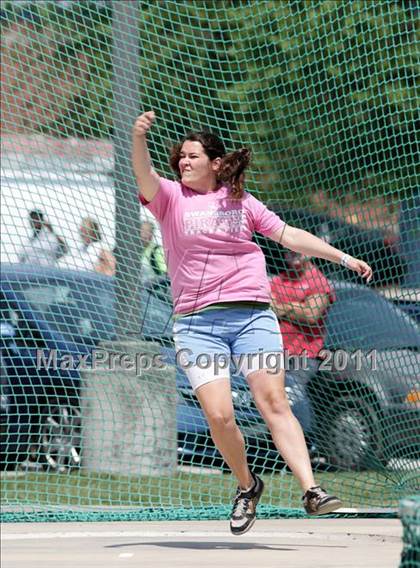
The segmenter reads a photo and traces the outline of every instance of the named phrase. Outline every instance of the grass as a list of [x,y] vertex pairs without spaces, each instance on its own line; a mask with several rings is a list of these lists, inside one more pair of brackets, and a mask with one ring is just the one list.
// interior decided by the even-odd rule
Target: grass
[[[2,476],[1,497],[3,506],[29,505],[33,506],[98,507],[118,506],[123,507],[162,507],[181,508],[218,506],[230,504],[235,488],[235,483],[231,475],[216,473],[197,473],[180,471],[169,477],[144,476],[140,477],[128,477],[80,470],[67,474],[60,474],[39,472]],[[338,494],[344,501],[346,507],[396,507],[399,497],[398,485],[394,479],[387,479],[379,472],[327,472],[317,474],[317,481],[331,492]],[[289,473],[262,476],[266,484],[266,491],[262,502],[267,505],[289,508],[301,508],[301,491],[294,477]]]

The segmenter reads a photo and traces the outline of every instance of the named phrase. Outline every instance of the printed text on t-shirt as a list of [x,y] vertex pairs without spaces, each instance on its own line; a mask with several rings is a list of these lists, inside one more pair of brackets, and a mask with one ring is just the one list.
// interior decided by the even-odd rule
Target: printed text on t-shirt
[[226,210],[219,209],[213,207],[208,210],[185,211],[184,216],[184,232],[189,235],[205,233],[240,233],[243,222],[243,212],[242,208]]

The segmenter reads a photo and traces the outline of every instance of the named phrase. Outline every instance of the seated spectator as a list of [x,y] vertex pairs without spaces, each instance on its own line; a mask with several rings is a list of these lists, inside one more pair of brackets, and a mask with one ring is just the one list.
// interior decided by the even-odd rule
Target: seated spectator
[[67,255],[60,264],[63,267],[78,270],[95,271],[104,275],[113,276],[115,273],[115,258],[111,251],[105,248],[102,241],[102,232],[99,223],[93,219],[88,217],[81,220],[79,231],[82,243],[77,255]]
[[[271,286],[272,306],[279,320],[283,341],[286,367],[299,382],[304,393],[307,384],[317,373],[321,359],[318,358],[319,352],[323,348],[325,331],[324,322],[328,308],[335,300],[335,295],[327,280],[320,270],[301,254],[289,250],[285,254],[286,271],[272,279]],[[316,455],[317,450],[312,441],[310,432],[313,424],[313,414],[311,406],[305,406],[301,419],[306,434],[307,440],[311,445],[311,454]]]
[[39,210],[33,210],[29,212],[29,220],[32,232],[28,242],[23,247],[19,257],[19,263],[36,264],[46,266],[51,265],[55,265],[58,260],[67,253],[68,248],[63,238],[56,234],[51,224],[46,220],[43,212]]
[[285,258],[287,268],[286,272],[273,278],[271,284],[272,306],[279,320],[282,334],[285,353],[294,360],[301,358],[301,364],[306,366],[299,375],[307,382],[317,371],[319,364],[318,354],[323,347],[325,330],[324,321],[328,308],[335,300],[334,293],[322,272],[305,257],[292,251],[286,251]]
[[165,276],[167,271],[163,248],[154,241],[155,231],[155,225],[149,221],[143,221],[140,227],[140,237],[142,245],[141,263],[142,265],[142,280],[150,280],[157,277]]

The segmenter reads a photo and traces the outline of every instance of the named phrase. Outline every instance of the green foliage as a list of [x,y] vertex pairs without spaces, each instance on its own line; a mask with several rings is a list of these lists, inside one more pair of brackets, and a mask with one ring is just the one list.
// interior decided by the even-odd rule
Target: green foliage
[[[250,145],[255,153],[254,174],[248,182],[263,193],[282,195],[303,201],[307,190],[328,189],[333,197],[367,192],[376,195],[399,192],[410,194],[415,186],[415,122],[418,116],[416,100],[416,34],[413,12],[401,2],[353,2],[298,0],[287,2],[230,1],[160,2],[149,0],[140,3],[140,55],[139,110],[154,108],[159,117],[154,136],[153,156],[162,170],[168,172],[164,158],[169,144],[190,129],[201,127],[212,128],[221,133],[228,146]],[[53,1],[27,5],[24,9],[36,15],[36,33],[43,34],[47,28],[54,33],[56,48],[51,57],[51,65],[58,68],[82,57],[88,61],[88,73],[82,89],[63,110],[59,118],[43,127],[45,132],[88,137],[109,136],[112,132],[112,12],[96,2],[73,2],[65,8]],[[6,3],[5,12],[15,21],[18,9]]]
[[83,86],[83,92],[72,100],[72,104],[64,110],[57,124],[52,125],[52,129],[64,130],[69,135],[88,137],[108,137],[112,131],[112,71],[111,48],[111,32],[112,12],[108,9],[100,9],[92,2],[75,2],[70,9],[63,9],[59,5],[48,3],[48,8],[45,13],[45,25],[61,32],[57,42],[57,50],[54,60],[59,64],[70,64],[82,55],[86,56],[88,64],[87,80]]
[[[273,3],[259,21],[251,17],[252,8],[243,24],[230,34],[236,49],[231,51],[232,65],[242,65],[243,79],[239,89],[234,85],[228,86],[222,96],[234,106],[239,106],[246,120],[239,125],[244,136],[248,133],[254,140],[262,170],[268,172],[269,189],[278,192],[279,188],[290,196],[315,188],[328,188],[335,197],[341,197],[347,192],[362,192],[368,187],[373,194],[385,193],[390,186],[409,191],[413,188],[415,174],[414,125],[416,112],[414,24],[410,13],[394,3],[336,2],[317,2]],[[255,35],[254,25],[266,30],[264,34]],[[242,53],[253,53],[250,57],[241,60]]]

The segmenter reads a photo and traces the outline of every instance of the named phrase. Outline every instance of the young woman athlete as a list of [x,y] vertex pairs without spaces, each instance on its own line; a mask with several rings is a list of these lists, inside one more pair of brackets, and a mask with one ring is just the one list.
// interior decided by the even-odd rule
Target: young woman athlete
[[141,202],[151,211],[160,224],[165,249],[174,305],[174,338],[179,364],[183,366],[208,421],[213,441],[239,482],[229,525],[233,534],[240,535],[249,530],[255,521],[256,507],[264,488],[263,482],[248,466],[243,436],[235,421],[230,386],[229,363],[232,359],[246,378],[258,409],[270,430],[274,443],[303,488],[303,507],[311,515],[330,513],[342,505],[337,497],[330,495],[315,482],[302,430],[291,411],[284,389],[284,366],[281,335],[277,319],[270,307],[270,295],[264,256],[258,245],[251,240],[254,230],[296,252],[340,263],[370,281],[373,273],[369,265],[346,254],[307,232],[287,225],[261,202],[243,189],[244,172],[250,161],[250,153],[246,148],[227,154],[221,139],[208,132],[194,132],[172,148],[169,162],[179,181],[173,181],[160,177],[153,168],[147,146],[146,136],[155,119],[154,111],[140,115],[134,123],[132,157]]

